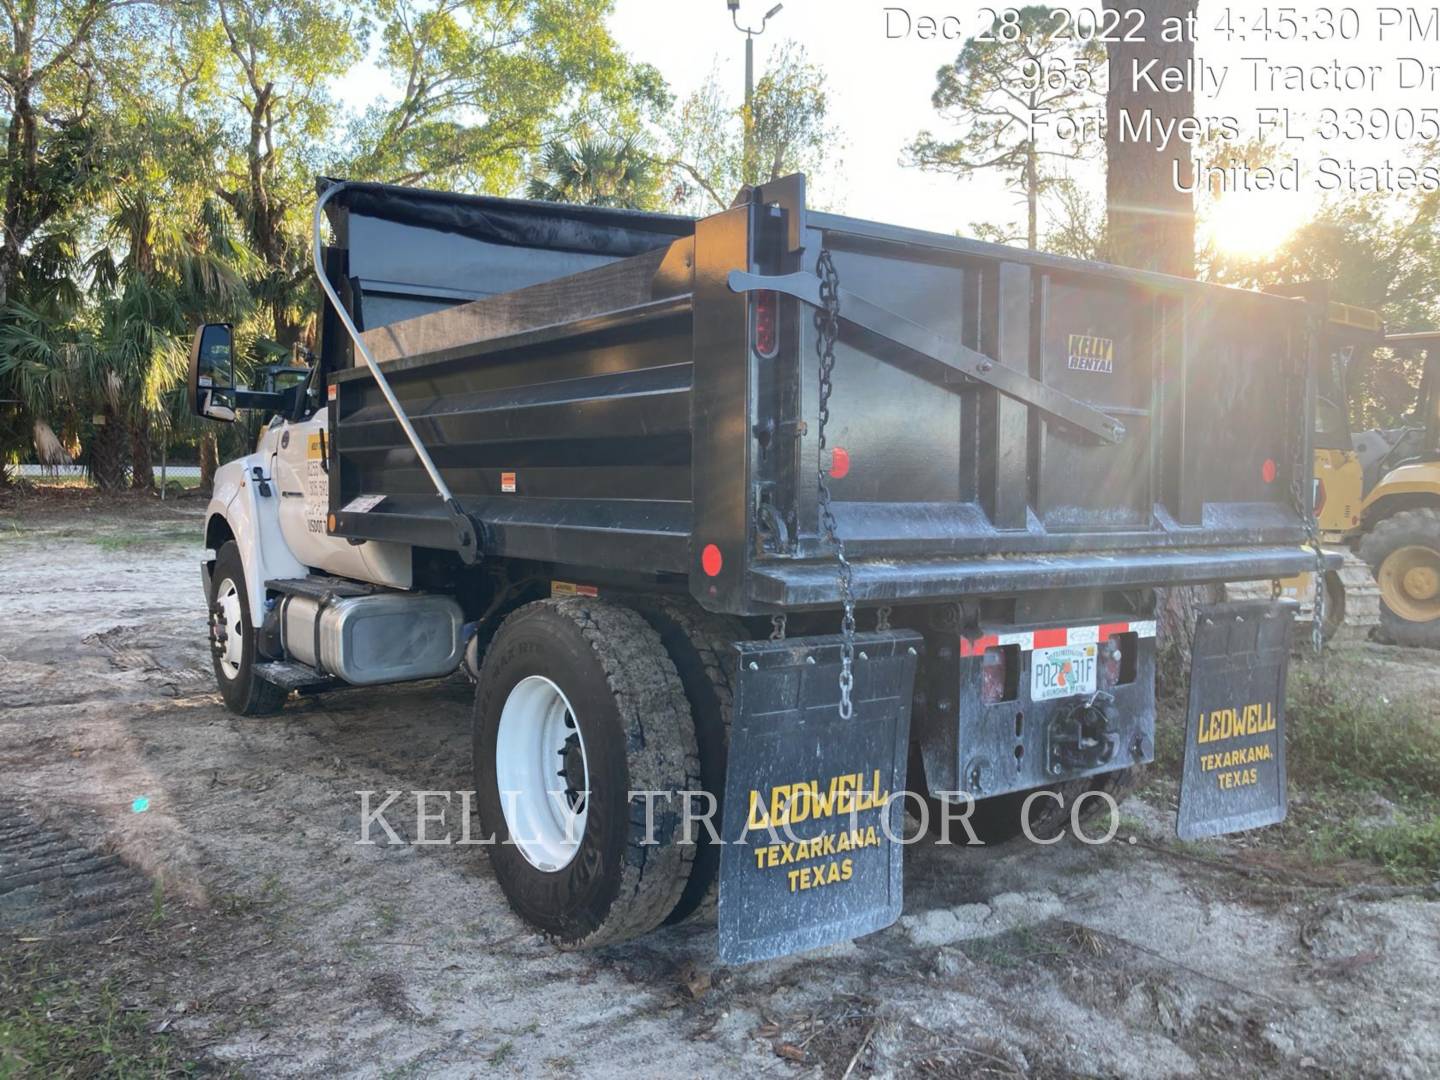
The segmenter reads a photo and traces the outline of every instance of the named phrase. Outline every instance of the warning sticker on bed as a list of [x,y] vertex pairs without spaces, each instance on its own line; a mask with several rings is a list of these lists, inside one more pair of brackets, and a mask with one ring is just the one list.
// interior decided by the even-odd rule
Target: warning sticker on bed
[[362,495],[353,499],[341,508],[341,512],[360,513],[369,512],[375,509],[385,499],[385,495]]

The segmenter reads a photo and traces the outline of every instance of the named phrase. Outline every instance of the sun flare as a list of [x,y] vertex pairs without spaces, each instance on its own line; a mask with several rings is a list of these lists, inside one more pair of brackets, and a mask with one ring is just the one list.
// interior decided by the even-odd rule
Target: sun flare
[[1293,193],[1228,192],[1214,201],[1202,214],[1202,233],[1222,254],[1249,259],[1264,257],[1278,250],[1303,222],[1306,215],[1305,209],[1294,205]]

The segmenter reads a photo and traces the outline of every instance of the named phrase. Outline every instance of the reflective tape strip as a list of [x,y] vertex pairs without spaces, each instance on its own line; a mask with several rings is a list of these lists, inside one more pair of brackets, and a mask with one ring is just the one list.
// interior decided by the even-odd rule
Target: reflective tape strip
[[1032,651],[1037,648],[1050,648],[1071,645],[1097,644],[1119,634],[1133,633],[1142,638],[1156,638],[1156,624],[1153,620],[1074,627],[1066,627],[986,635],[972,639],[960,637],[960,656],[965,657],[982,655],[987,649],[996,646],[1018,645],[1022,651]]

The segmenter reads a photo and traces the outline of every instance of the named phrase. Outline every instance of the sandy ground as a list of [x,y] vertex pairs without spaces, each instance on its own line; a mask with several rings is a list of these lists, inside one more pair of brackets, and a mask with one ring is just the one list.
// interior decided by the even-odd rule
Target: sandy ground
[[[1171,814],[1162,795],[1128,804],[1120,840],[1105,847],[909,848],[904,916],[894,928],[825,952],[729,970],[716,964],[714,928],[685,926],[597,954],[559,954],[509,913],[480,847],[358,845],[359,791],[468,788],[470,690],[462,681],[321,696],[267,719],[239,720],[221,708],[209,669],[198,568],[199,502],[76,513],[20,504],[0,512],[0,835],[10,808],[121,859],[161,887],[137,891],[122,929],[64,937],[64,962],[122,977],[128,998],[207,1066],[252,1075],[443,1076],[1261,1076],[1430,1076],[1440,1073],[1440,906],[1378,889],[1328,887],[1276,868],[1242,841],[1178,848],[1166,840]],[[0,953],[47,949],[47,927],[0,925]],[[1409,666],[1440,685],[1431,657],[1420,655]]]

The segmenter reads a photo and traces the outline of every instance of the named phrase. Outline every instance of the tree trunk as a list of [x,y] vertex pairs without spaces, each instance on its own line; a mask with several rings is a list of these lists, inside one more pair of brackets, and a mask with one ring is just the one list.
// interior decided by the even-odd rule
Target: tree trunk
[[[1194,116],[1194,90],[1192,85],[1174,92],[1156,91],[1134,77],[1152,60],[1158,61],[1152,73],[1168,68],[1186,71],[1195,58],[1195,44],[1188,32],[1180,42],[1160,41],[1164,20],[1193,18],[1199,0],[1149,0],[1139,5],[1148,15],[1142,34],[1147,40],[1114,42],[1107,46],[1109,83],[1106,105],[1107,201],[1111,259],[1124,265],[1188,277],[1195,276],[1195,214],[1192,194],[1193,161],[1188,143],[1175,138],[1163,151],[1158,134],[1152,143],[1122,141],[1121,116],[1129,116],[1131,130],[1140,127],[1147,109],[1154,121],[1148,130],[1158,132],[1169,127],[1169,121]],[[1105,0],[1106,10],[1135,8],[1134,0]]]
[[1030,250],[1038,250],[1038,208],[1039,184],[1036,145],[1033,139],[1027,144],[1026,169],[1027,219],[1027,242]]
[[125,452],[126,430],[119,417],[107,406],[104,412],[96,417],[94,433],[89,444],[89,467],[92,479],[100,490],[106,492],[123,490],[125,477]]
[[213,490],[214,477],[218,467],[218,446],[215,433],[207,431],[202,436],[199,446],[199,461],[200,473],[199,488],[201,492],[208,494]]
[[[1106,103],[1107,202],[1109,258],[1123,265],[1186,277],[1195,276],[1195,213],[1192,193],[1193,161],[1188,143],[1176,139],[1163,151],[1158,137],[1151,143],[1122,140],[1121,116],[1130,117],[1129,130],[1145,130],[1141,123],[1147,111],[1153,119],[1150,131],[1164,130],[1172,120],[1194,115],[1194,85],[1174,92],[1156,91],[1134,78],[1152,59],[1159,62],[1152,71],[1174,68],[1185,71],[1196,55],[1193,37],[1187,32],[1179,43],[1159,40],[1166,19],[1193,19],[1199,0],[1148,0],[1140,5],[1147,15],[1142,42],[1111,42],[1107,47],[1109,86]],[[1160,684],[1167,693],[1183,687],[1189,666],[1197,606],[1221,599],[1217,586],[1158,590],[1157,610],[1161,647]],[[1105,8],[1115,10],[1136,6],[1132,0],[1105,0]]]
[[132,422],[130,431],[131,439],[131,488],[148,491],[154,488],[150,418],[148,414],[143,412]]

